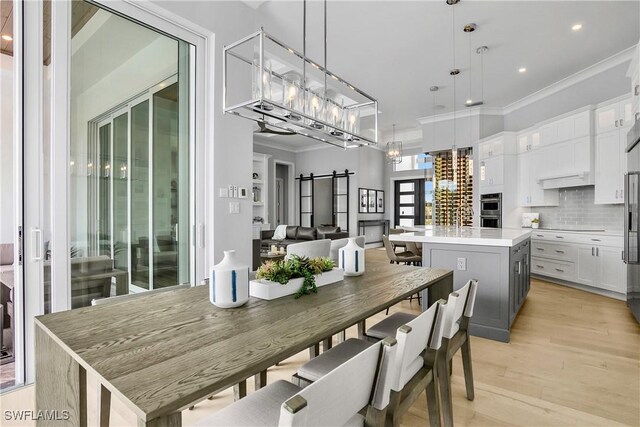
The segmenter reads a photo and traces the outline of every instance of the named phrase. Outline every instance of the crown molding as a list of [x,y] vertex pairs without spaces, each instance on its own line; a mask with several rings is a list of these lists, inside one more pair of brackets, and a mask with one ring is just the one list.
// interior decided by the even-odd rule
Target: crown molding
[[632,59],[636,45],[634,45],[571,75],[548,86],[504,107],[504,114],[506,115],[533,103],[543,99],[603,72],[629,61]]
[[454,120],[454,114],[456,119],[484,115],[504,115],[504,109],[487,107],[480,106],[480,107],[465,108],[464,110],[458,110],[454,112],[450,112],[438,115],[419,118],[416,120],[422,125],[423,125],[445,121]]

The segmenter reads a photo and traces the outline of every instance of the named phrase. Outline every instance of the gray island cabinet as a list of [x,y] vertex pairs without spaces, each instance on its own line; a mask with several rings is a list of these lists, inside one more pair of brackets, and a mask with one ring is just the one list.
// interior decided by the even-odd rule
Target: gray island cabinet
[[401,234],[390,235],[390,241],[409,241],[422,243],[423,266],[428,267],[449,269],[454,271],[454,290],[460,288],[471,278],[479,280],[475,307],[470,327],[470,334],[509,343],[510,329],[528,293],[530,286],[530,231],[518,229],[460,228],[450,227],[426,226],[422,228],[412,228]]

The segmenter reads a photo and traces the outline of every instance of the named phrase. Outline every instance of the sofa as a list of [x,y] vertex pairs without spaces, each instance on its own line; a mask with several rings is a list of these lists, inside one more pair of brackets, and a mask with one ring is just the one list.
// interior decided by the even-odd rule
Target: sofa
[[285,247],[293,243],[299,243],[314,240],[319,240],[328,239],[332,240],[349,237],[349,232],[341,231],[339,226],[323,226],[313,227],[291,226],[286,226],[286,236],[284,240],[279,240],[273,239],[273,237],[275,230],[265,230],[261,231],[261,247],[268,248],[272,245],[276,245],[280,247],[284,246]]

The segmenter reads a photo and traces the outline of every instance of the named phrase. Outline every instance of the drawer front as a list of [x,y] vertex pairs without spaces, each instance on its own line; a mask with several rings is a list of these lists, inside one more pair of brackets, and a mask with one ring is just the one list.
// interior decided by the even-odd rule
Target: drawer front
[[558,243],[566,242],[570,242],[575,241],[575,235],[568,233],[549,231],[532,230],[531,238],[534,240],[542,240],[552,242],[560,242]]
[[575,281],[575,272],[574,263],[570,262],[556,261],[532,256],[531,265],[531,272],[537,274],[556,278],[569,281]]
[[563,244],[559,244],[554,242],[538,241],[532,241],[532,256],[548,258],[566,261],[575,261],[577,253],[576,247],[571,245]]
[[621,236],[594,235],[585,234],[583,235],[577,235],[578,243],[596,246],[606,246],[610,247],[623,248],[623,237]]

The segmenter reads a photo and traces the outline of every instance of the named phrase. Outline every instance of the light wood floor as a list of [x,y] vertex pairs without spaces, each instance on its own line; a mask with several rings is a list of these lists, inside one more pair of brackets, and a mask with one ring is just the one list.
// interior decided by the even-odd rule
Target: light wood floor
[[[606,426],[625,425],[640,426],[640,328],[623,302],[534,279],[528,298],[513,326],[511,343],[506,344],[473,337],[471,343],[475,385],[475,401],[469,402],[465,397],[461,360],[456,356],[452,381],[455,424],[459,426],[492,426],[509,425],[532,426]],[[2,426],[31,425],[4,421],[4,410],[33,409],[34,389],[30,386],[0,396]],[[190,425],[210,413],[232,402],[232,394],[230,390],[197,405],[195,410],[183,412],[184,425]],[[307,358],[307,353],[300,353],[269,370],[269,380],[288,379]],[[403,426],[427,425],[426,403],[423,394],[403,420]],[[111,417],[113,426],[133,426],[136,422],[135,415],[114,398]],[[379,250],[367,250],[367,262],[386,262],[385,253]],[[95,425],[95,395],[89,397],[89,425]],[[418,303],[401,302],[394,310],[419,311]],[[384,312],[369,320],[369,325],[384,317]],[[96,390],[95,384],[90,377],[89,390]],[[353,337],[356,332],[353,327],[348,333]]]

